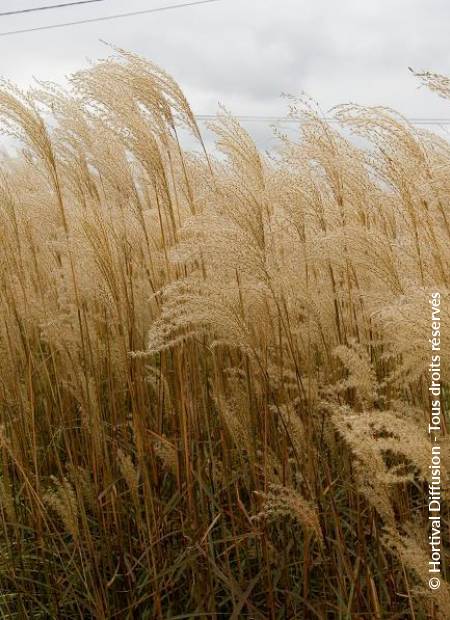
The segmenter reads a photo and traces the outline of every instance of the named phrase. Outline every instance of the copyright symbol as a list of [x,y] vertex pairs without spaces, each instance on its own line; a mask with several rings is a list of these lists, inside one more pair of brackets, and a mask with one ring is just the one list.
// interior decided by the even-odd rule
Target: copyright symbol
[[433,590],[437,590],[440,586],[440,579],[436,577],[433,577],[429,579],[429,587]]

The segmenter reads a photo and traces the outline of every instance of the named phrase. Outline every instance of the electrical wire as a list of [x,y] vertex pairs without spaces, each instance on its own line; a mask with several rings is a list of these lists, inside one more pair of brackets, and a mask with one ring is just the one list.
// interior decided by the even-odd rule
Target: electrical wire
[[[243,122],[272,122],[295,123],[299,123],[298,119],[286,116],[275,116],[253,115],[233,115],[233,117]],[[450,125],[450,118],[427,118],[414,117],[404,119],[416,125]],[[216,120],[217,116],[213,114],[199,114],[195,116],[198,121],[205,121]],[[328,122],[338,122],[338,120],[333,118],[324,118]]]
[[63,3],[54,5],[47,5],[24,9],[4,12],[0,12],[0,17],[10,16],[29,13],[33,12],[37,12],[49,10],[75,6],[94,3],[106,1],[104,0],[78,0],[76,1],[67,3]]
[[33,32],[42,31],[65,27],[98,22],[136,16],[184,8],[188,8],[194,6],[208,4],[221,1],[222,0],[197,0],[195,1],[171,5],[144,10],[125,13],[87,19],[68,22],[50,25],[46,25],[37,27],[3,32],[0,32],[0,37],[22,34]]

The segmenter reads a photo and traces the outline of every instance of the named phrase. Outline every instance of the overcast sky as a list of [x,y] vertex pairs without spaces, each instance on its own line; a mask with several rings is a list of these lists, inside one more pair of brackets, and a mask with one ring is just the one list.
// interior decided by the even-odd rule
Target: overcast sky
[[[151,14],[39,32],[0,37],[0,73],[23,86],[29,84],[34,76],[40,79],[62,81],[65,75],[85,66],[88,60],[105,57],[110,52],[98,39],[103,39],[152,59],[175,77],[186,93],[196,113],[215,113],[219,101],[236,114],[285,115],[287,103],[279,97],[282,92],[298,94],[303,90],[316,99],[324,111],[336,104],[350,101],[370,105],[382,104],[390,106],[410,117],[450,117],[450,104],[420,87],[407,66],[450,74],[450,3],[446,0],[338,0],[222,0],[214,3]],[[105,0],[82,6],[0,18],[0,32],[175,4],[186,0]],[[0,12],[66,2],[71,0],[1,0]]]

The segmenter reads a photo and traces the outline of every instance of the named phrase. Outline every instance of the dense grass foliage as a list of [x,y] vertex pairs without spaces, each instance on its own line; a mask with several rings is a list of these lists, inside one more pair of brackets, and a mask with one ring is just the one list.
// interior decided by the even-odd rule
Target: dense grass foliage
[[[25,94],[3,82],[0,94],[1,127],[23,142],[16,156],[2,158],[0,182],[0,546],[0,610],[2,618],[100,619],[239,618],[266,619],[449,619],[450,589],[446,580],[434,594],[428,588],[428,535],[427,486],[430,458],[429,418],[430,294],[441,292],[443,419],[447,421],[450,338],[450,144],[389,110],[342,106],[334,111],[338,123],[327,123],[309,99],[291,100],[291,114],[299,119],[296,139],[279,134],[279,149],[270,155],[259,152],[244,129],[224,111],[213,125],[222,157],[207,153],[194,117],[178,85],[155,65],[118,50],[115,56],[73,76],[71,92],[46,83]],[[447,494],[442,502],[444,578],[449,557]],[[450,95],[448,79],[425,74],[420,77],[445,98]],[[442,433],[442,486],[448,492],[449,444]],[[199,143],[196,152],[185,152],[178,139],[181,126]],[[348,140],[348,129],[361,138]]]

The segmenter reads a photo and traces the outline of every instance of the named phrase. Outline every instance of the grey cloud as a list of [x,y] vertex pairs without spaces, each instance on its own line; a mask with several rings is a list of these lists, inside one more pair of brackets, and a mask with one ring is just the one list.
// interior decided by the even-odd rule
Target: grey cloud
[[[209,113],[216,111],[219,100],[235,113],[250,114],[279,114],[285,112],[285,103],[278,97],[282,91],[296,94],[304,90],[320,102],[324,109],[351,100],[369,105],[386,104],[410,116],[450,116],[448,104],[423,89],[417,90],[417,83],[407,70],[407,65],[450,73],[450,50],[446,28],[450,19],[450,5],[443,0],[426,3],[420,0],[380,0],[376,2],[315,0],[301,3],[297,0],[225,0],[217,3],[127,19],[10,37],[0,38],[0,73],[23,84],[29,83],[32,75],[45,79],[61,80],[64,75],[86,64],[85,58],[106,57],[110,52],[99,42],[100,38],[151,58],[174,76],[185,91],[195,111]],[[0,30],[148,8],[146,0],[130,0],[125,5],[119,0],[111,0],[91,8],[80,8],[0,21]],[[2,9],[38,6],[43,0],[9,0],[2,3]],[[155,6],[171,4],[173,0],[155,0]]]

